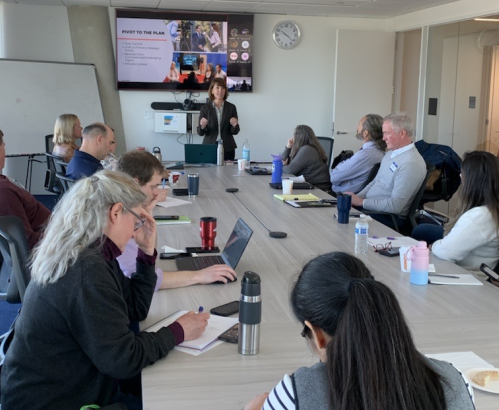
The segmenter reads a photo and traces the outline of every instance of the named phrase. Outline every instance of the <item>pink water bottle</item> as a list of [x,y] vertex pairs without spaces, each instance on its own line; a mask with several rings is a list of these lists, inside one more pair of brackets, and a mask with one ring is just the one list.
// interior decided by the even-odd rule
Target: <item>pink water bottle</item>
[[427,247],[427,243],[423,241],[420,241],[417,246],[412,247],[410,250],[411,267],[410,272],[410,283],[417,285],[427,285],[428,281],[429,257],[429,250]]

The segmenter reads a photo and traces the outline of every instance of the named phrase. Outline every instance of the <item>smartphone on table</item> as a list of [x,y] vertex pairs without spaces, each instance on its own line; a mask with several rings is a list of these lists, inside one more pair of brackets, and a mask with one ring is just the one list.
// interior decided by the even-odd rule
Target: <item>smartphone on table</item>
[[483,263],[480,266],[480,270],[488,276],[489,280],[499,281],[499,274],[498,274],[487,265]]
[[376,251],[381,255],[390,257],[394,257],[399,255],[399,247],[394,247],[396,248],[387,249],[383,249]]
[[209,313],[220,316],[229,316],[231,315],[239,312],[239,301],[234,301],[211,309]]

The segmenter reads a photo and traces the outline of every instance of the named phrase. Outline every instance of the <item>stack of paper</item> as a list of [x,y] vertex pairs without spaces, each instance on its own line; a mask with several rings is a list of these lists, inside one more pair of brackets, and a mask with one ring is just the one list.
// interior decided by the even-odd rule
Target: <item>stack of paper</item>
[[368,243],[373,246],[379,245],[384,246],[389,243],[391,243],[392,248],[396,247],[407,246],[414,246],[418,245],[418,241],[412,238],[404,236],[394,237],[381,237],[373,236],[368,238]]
[[[199,355],[222,343],[224,343],[217,338],[223,333],[238,323],[238,318],[224,317],[215,315],[211,315],[204,333],[197,339],[184,342],[175,347],[175,349],[187,353],[194,355]],[[145,330],[148,332],[155,332],[164,327],[166,327],[175,321],[181,316],[189,312],[183,309],[157,323]]]
[[463,285],[482,286],[483,284],[471,274],[456,274],[453,273],[448,275],[441,274],[443,275],[433,276],[429,273],[428,281],[430,284],[449,285]]
[[294,201],[298,200],[313,201],[318,201],[320,198],[310,193],[306,194],[289,194],[285,195],[281,194],[274,194],[274,197],[282,201],[286,201],[289,200]]

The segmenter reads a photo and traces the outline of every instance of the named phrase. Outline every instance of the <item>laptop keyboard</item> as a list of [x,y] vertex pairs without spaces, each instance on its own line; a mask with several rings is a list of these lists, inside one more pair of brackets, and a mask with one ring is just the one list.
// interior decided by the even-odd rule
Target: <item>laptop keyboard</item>
[[224,264],[224,263],[223,259],[219,256],[205,256],[201,257],[195,257],[191,259],[191,260],[193,264],[196,268],[197,270],[201,270],[214,265],[219,264]]

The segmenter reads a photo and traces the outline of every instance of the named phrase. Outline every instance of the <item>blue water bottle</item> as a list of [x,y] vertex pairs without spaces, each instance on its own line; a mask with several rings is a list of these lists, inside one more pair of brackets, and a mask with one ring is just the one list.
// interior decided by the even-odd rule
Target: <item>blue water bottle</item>
[[274,183],[278,183],[282,182],[283,166],[282,160],[280,155],[274,155],[272,154],[273,159],[272,168],[272,173],[271,182]]

